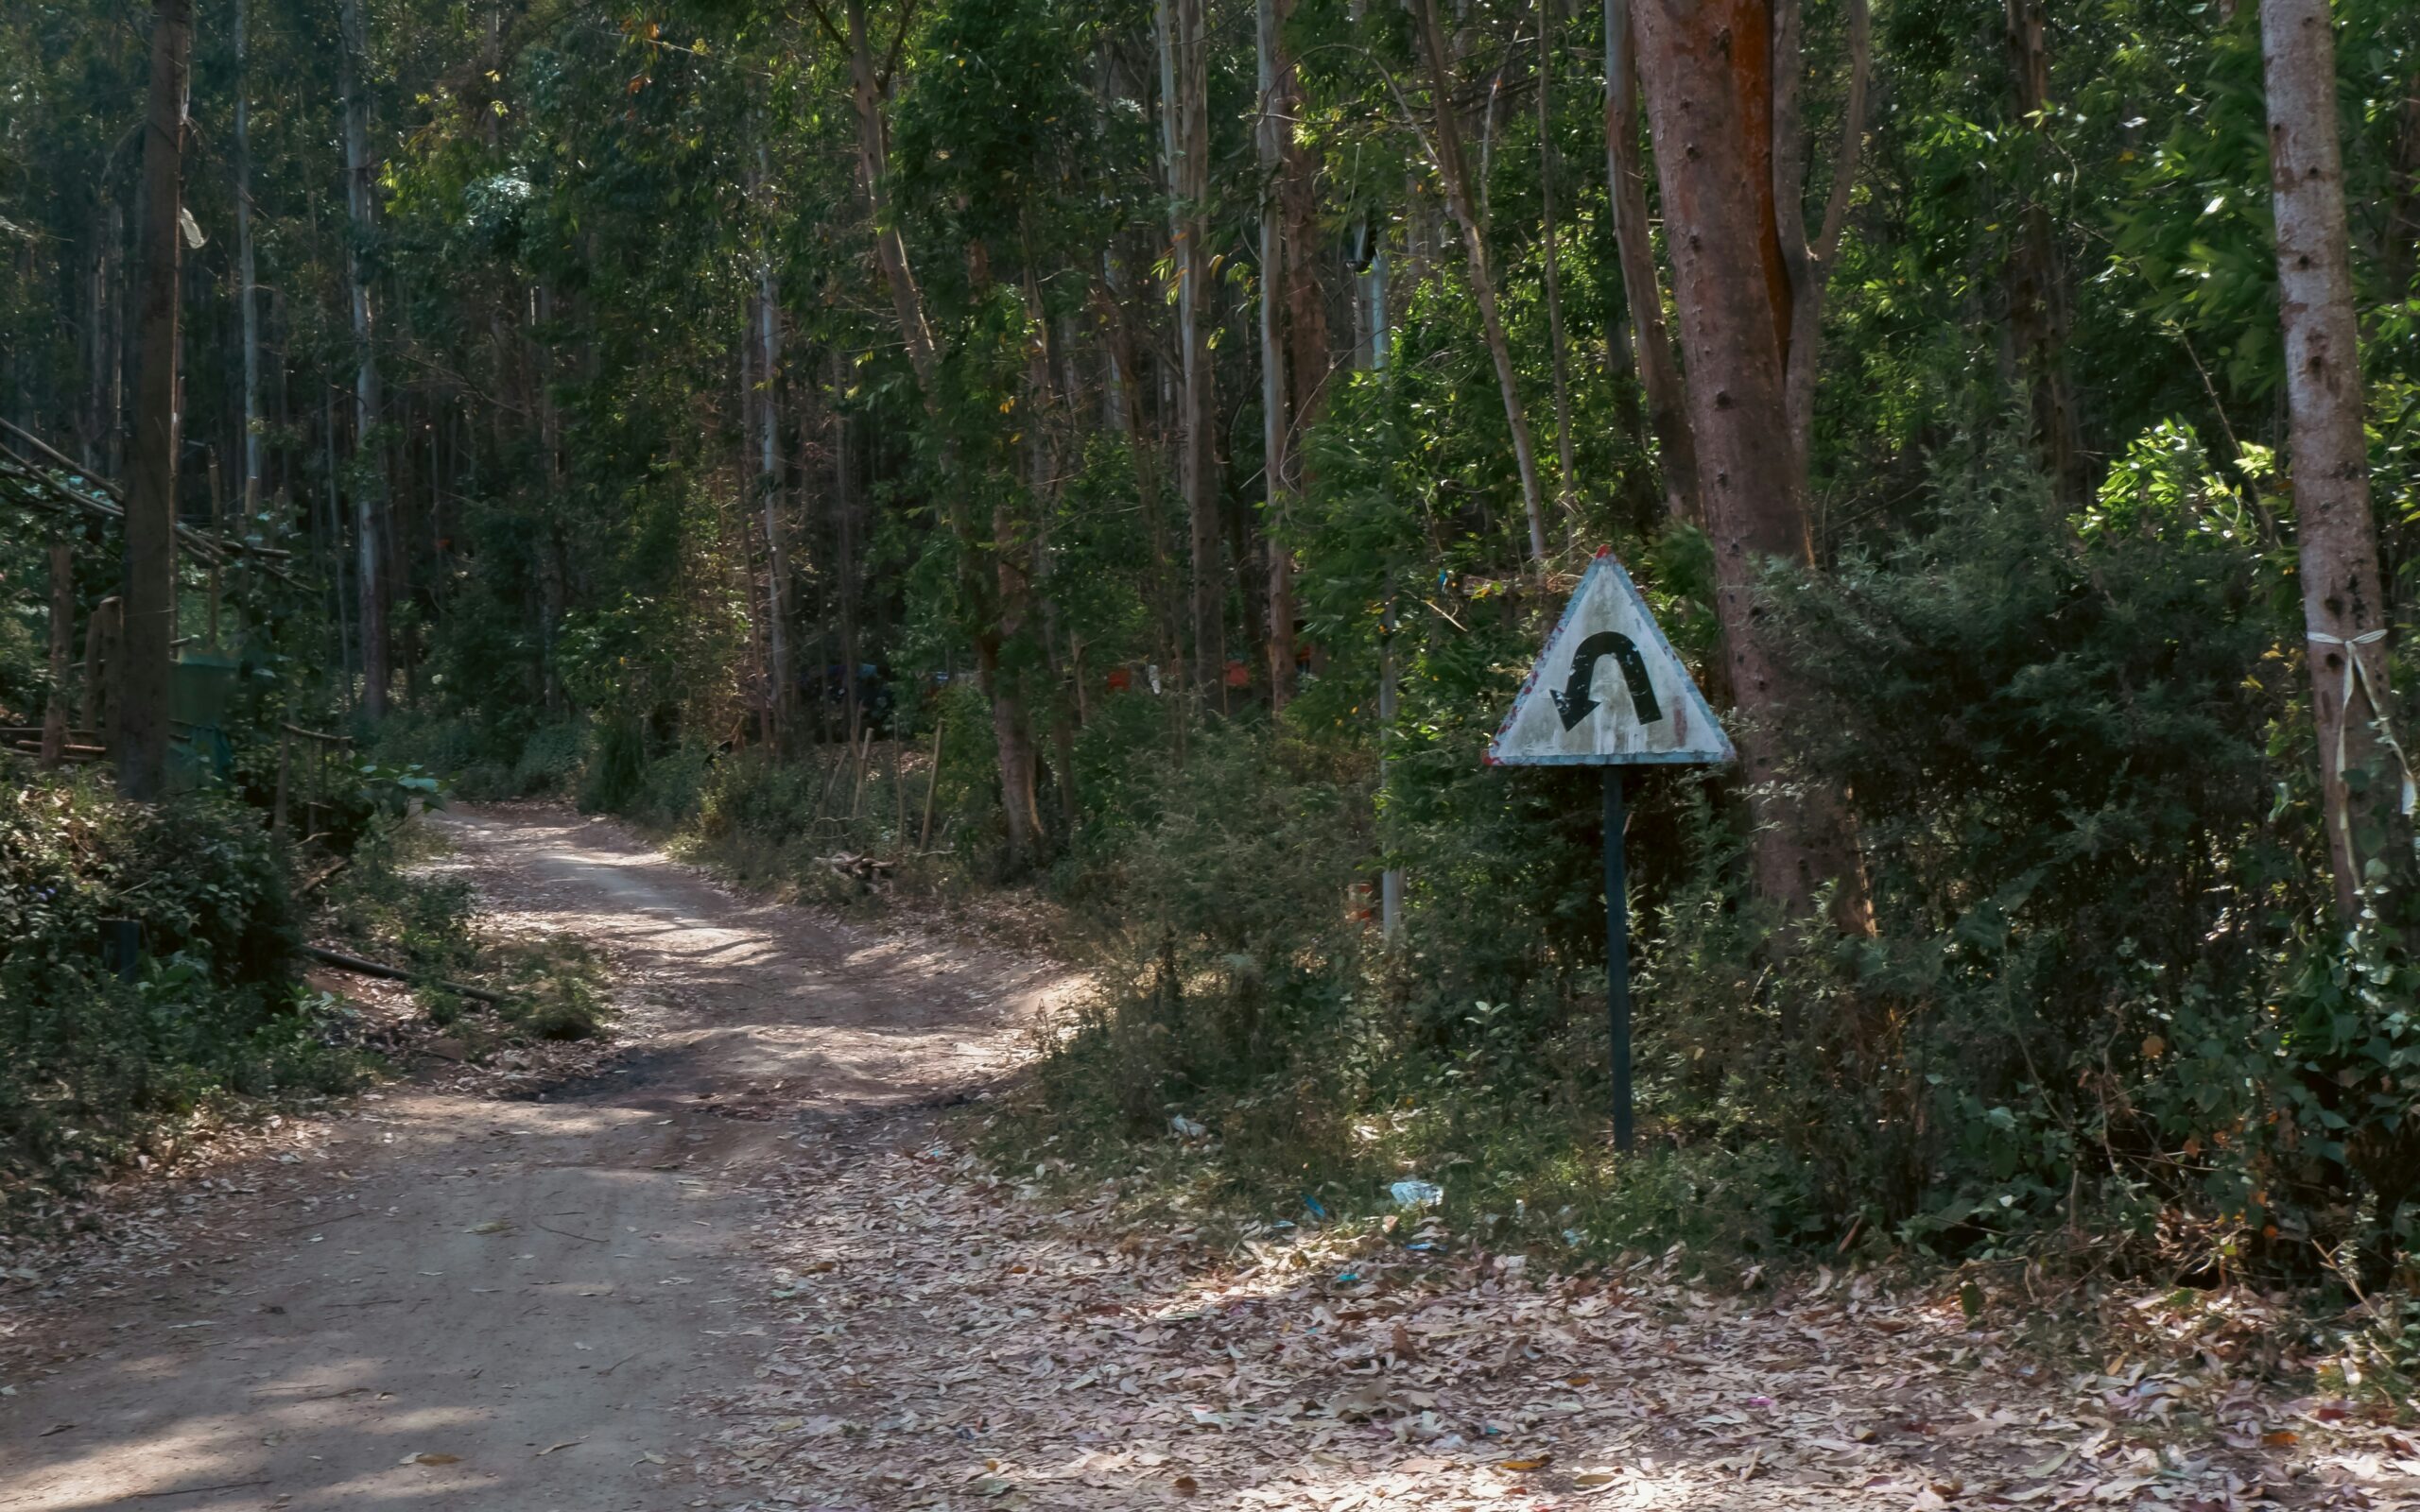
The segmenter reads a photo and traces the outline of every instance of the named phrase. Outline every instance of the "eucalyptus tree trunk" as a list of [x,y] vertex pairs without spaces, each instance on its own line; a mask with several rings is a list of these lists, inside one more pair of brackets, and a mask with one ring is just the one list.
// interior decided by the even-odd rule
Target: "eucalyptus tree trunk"
[[[1288,427],[1284,450],[1285,482],[1288,501],[1302,500],[1313,478],[1302,439],[1324,412],[1331,357],[1327,295],[1315,249],[1322,245],[1318,186],[1322,164],[1295,125],[1303,116],[1305,95],[1297,61],[1285,48],[1286,28],[1293,12],[1294,0],[1276,0],[1277,45],[1274,111],[1279,160],[1278,193],[1283,272]],[[1283,558],[1284,613],[1271,616],[1283,627],[1283,646],[1271,646],[1285,698],[1294,694],[1298,648],[1294,632],[1294,563],[1289,552]]]
[[[858,625],[859,562],[856,476],[851,421],[845,413],[833,415],[833,471],[832,513],[835,530],[835,576],[839,647],[843,673],[843,693],[853,740],[859,722],[862,696],[857,678],[860,641]],[[835,354],[835,393],[843,387],[840,360]],[[818,699],[824,697],[822,673],[817,673]]]
[[1871,14],[1867,0],[1847,0],[1845,23],[1848,76],[1827,199],[1817,233],[1810,239],[1804,213],[1807,155],[1802,130],[1803,18],[1801,0],[1772,0],[1769,76],[1771,86],[1769,149],[1771,221],[1788,283],[1780,305],[1789,315],[1783,334],[1785,409],[1795,470],[1803,485],[1808,472],[1823,306],[1861,158],[1871,62]]
[[1281,536],[1290,511],[1292,471],[1288,456],[1291,423],[1284,331],[1287,251],[1280,188],[1282,167],[1279,28],[1282,23],[1276,0],[1255,0],[1255,26],[1258,103],[1254,135],[1260,179],[1259,272],[1258,305],[1264,444],[1264,543],[1267,556],[1268,669],[1271,712],[1282,709],[1292,692],[1294,593],[1292,558]]
[[1576,518],[1578,504],[1568,359],[1561,299],[1554,195],[1556,158],[1553,142],[1552,86],[1557,0],[1540,0],[1537,9],[1539,29],[1536,106],[1539,139],[1542,229],[1543,286],[1548,321],[1558,465],[1558,499],[1567,518]]
[[385,716],[389,677],[389,641],[386,621],[387,578],[384,546],[385,468],[377,462],[377,428],[383,410],[379,370],[374,347],[374,317],[365,243],[372,231],[372,205],[367,104],[362,78],[367,44],[360,0],[343,0],[341,13],[340,78],[349,221],[348,277],[355,366],[355,474],[353,486],[364,712],[373,721]]
[[108,435],[116,421],[109,407],[112,392],[110,374],[116,362],[115,347],[108,340],[111,268],[114,250],[116,212],[113,206],[97,207],[93,219],[93,263],[84,282],[87,306],[84,335],[86,360],[86,389],[79,434],[81,458],[86,468],[108,476],[104,462]]
[[1207,51],[1202,0],[1157,0],[1155,12],[1161,77],[1163,147],[1170,203],[1170,231],[1178,285],[1180,490],[1185,502],[1191,565],[1191,681],[1200,697],[1223,701],[1223,566],[1220,554],[1213,375],[1204,308],[1208,292],[1207,208],[1208,190]]
[[1543,493],[1530,430],[1519,393],[1482,222],[1473,200],[1454,107],[1446,49],[1435,0],[1418,0],[1416,16],[1428,63],[1435,135],[1430,153],[1445,190],[1448,204],[1462,232],[1473,292],[1480,313],[1484,335],[1496,374],[1522,489],[1530,557],[1534,564],[1544,565],[1547,551]]
[[1170,586],[1172,555],[1162,503],[1159,449],[1147,430],[1143,411],[1143,386],[1132,315],[1117,281],[1114,258],[1104,251],[1101,281],[1096,287],[1109,348],[1114,404],[1126,438],[1150,553],[1144,582],[1150,597],[1157,665],[1173,669],[1181,653],[1182,633]]
[[[1814,562],[1806,502],[1806,458],[1789,400],[1801,364],[1811,370],[1813,282],[1837,234],[1834,214],[1818,249],[1806,246],[1793,103],[1798,60],[1791,23],[1763,0],[1638,0],[1632,17],[1668,233],[1675,298],[1687,361],[1686,392],[1699,465],[1699,504],[1714,553],[1717,612],[1723,633],[1727,675],[1740,721],[1737,738],[1755,819],[1752,859],[1756,888],[1789,915],[1805,914],[1820,888],[1834,884],[1833,921],[1852,933],[1871,926],[1846,794],[1817,788],[1793,790],[1779,741],[1796,693],[1761,586],[1770,562]],[[1844,201],[1848,176],[1835,166],[1834,201]],[[1852,111],[1848,134],[1862,127]]]
[[[1000,583],[1022,573],[1000,544],[1001,520],[995,512],[990,543],[978,534],[965,489],[946,485],[948,521],[959,551],[959,590],[965,604],[980,683],[991,704],[1006,828],[1005,869],[1012,875],[1026,870],[1036,859],[1039,838],[1032,791],[1034,767],[1028,721],[1011,679],[1004,675],[1001,653],[1008,631]],[[941,401],[941,353],[889,196],[887,126],[864,0],[846,0],[844,43],[849,55],[861,181],[866,191],[878,265],[894,305],[926,413],[940,435],[944,474],[957,471],[956,448]],[[997,575],[988,579],[983,570],[986,554],[998,555]]]
[[116,769],[121,795],[147,802],[164,796],[170,724],[169,687],[175,612],[174,544],[178,443],[182,172],[189,77],[192,0],[155,0],[143,162],[144,207],[139,248],[141,276],[134,438],[125,507],[126,590],[118,695]]
[[2378,754],[2377,722],[2387,719],[2389,600],[2373,517],[2338,120],[2334,38],[2327,0],[2262,0],[2261,17],[2273,203],[2301,580],[2328,848],[2339,917],[2348,925],[2359,917],[2367,864],[2390,854],[2389,836],[2401,827],[2393,799],[2398,784],[2380,773],[2355,791],[2346,773],[2369,770]]
[[1649,422],[1658,447],[1668,516],[1676,523],[1696,521],[1697,461],[1685,387],[1666,318],[1649,221],[1643,162],[1639,148],[1639,111],[1630,0],[1602,0],[1606,58],[1606,129],[1608,184],[1617,255],[1640,384],[1646,399]]
[[[769,713],[773,743],[779,747],[788,741],[795,689],[789,636],[790,593],[786,525],[783,518],[779,463],[779,380],[780,348],[777,291],[769,247],[760,246],[756,254],[753,338],[759,349],[754,409],[757,436],[756,480],[768,544]],[[757,144],[755,188],[761,195],[770,182],[769,151],[761,141]],[[847,669],[854,703],[854,664]],[[759,237],[768,234],[760,224]]]
[[235,179],[236,279],[241,326],[243,442],[242,511],[248,527],[259,505],[262,486],[264,442],[260,365],[260,334],[256,296],[256,266],[252,227],[251,171],[250,149],[248,0],[235,0],[233,20],[237,80],[233,130]]

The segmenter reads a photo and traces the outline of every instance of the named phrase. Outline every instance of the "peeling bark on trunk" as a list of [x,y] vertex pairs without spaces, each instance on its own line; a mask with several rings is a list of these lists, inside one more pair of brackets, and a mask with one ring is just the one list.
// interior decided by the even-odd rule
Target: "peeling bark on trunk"
[[2263,0],[2260,18],[2290,431],[2290,470],[2328,847],[2338,914],[2348,926],[2359,917],[2366,862],[2392,854],[2391,837],[2401,826],[2394,799],[2398,783],[2383,772],[2356,794],[2345,781],[2346,772],[2370,769],[2379,751],[2374,721],[2388,718],[2388,602],[2372,507],[2338,120],[2334,38],[2327,0]]
[[1790,791],[1778,741],[1793,696],[1760,585],[1768,562],[1811,563],[1802,455],[1784,416],[1794,302],[1776,208],[1772,12],[1758,0],[1639,0],[1634,14],[1639,65],[1668,221],[1676,301],[1687,364],[1687,395],[1698,456],[1700,506],[1715,554],[1717,611],[1724,634],[1726,667],[1740,721],[1737,739],[1756,820],[1752,861],[1758,891],[1791,915],[1803,915],[1824,884],[1837,884],[1833,918],[1846,931],[1869,929],[1863,885],[1844,795],[1824,790]]
[[143,802],[164,797],[170,724],[169,690],[175,610],[174,554],[178,436],[182,176],[191,32],[191,0],[157,0],[155,7],[143,160],[144,207],[140,249],[142,274],[134,444],[124,512],[127,588],[114,707],[117,782],[122,796]]

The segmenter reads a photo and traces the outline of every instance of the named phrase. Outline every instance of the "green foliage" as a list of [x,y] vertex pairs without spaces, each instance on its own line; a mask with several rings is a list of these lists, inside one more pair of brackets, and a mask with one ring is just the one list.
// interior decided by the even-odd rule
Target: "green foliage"
[[[38,782],[13,758],[0,757],[0,1211],[98,1176],[172,1140],[178,1120],[233,1099],[345,1089],[360,1073],[356,1063],[326,1043],[333,1005],[302,989],[290,973],[297,931],[282,858],[253,816],[221,799],[193,798],[157,810],[117,802],[95,787]],[[126,978],[103,961],[104,920],[134,920],[143,952]]]
[[[330,893],[324,915],[325,927],[366,956],[405,969],[414,978],[414,992],[428,1017],[481,1050],[529,1040],[585,1040],[603,1032],[613,1016],[606,966],[594,950],[569,936],[505,936],[481,922],[472,884],[446,868],[444,852],[425,831],[412,824],[388,823],[367,839]],[[502,995],[493,1009],[445,988],[447,980],[481,985]]]
[[[811,12],[751,0],[677,0],[642,23],[562,26],[421,0],[373,6],[363,77],[377,142],[374,224],[341,233],[333,24],[324,8],[257,6],[251,43],[257,284],[275,291],[268,483],[233,529],[287,554],[294,587],[187,560],[182,627],[236,611],[233,775],[221,797],[270,802],[280,724],[353,730],[368,758],[316,765],[298,832],[354,862],[342,926],[426,976],[510,971],[441,875],[406,874],[392,818],[433,796],[548,797],[636,817],[749,878],[855,907],[880,892],[970,892],[1000,879],[1002,738],[1034,753],[1044,833],[1033,862],[1068,935],[1100,942],[1104,992],[1045,1067],[1035,1116],[1091,1141],[1099,1160],[1157,1145],[1172,1108],[1216,1127],[1224,1191],[1290,1202],[1306,1182],[1373,1200],[1408,1161],[1479,1217],[1619,1245],[1658,1233],[1768,1250],[1857,1232],[1965,1254],[2037,1247],[2077,1231],[2191,1236],[2201,1256],[2287,1264],[2310,1240],[2377,1259],[2398,1242],[2412,1057],[2410,878],[2374,879],[2375,919],[2347,939],[2327,910],[2286,456],[2256,9],[2115,1],[2049,16],[2047,94],[2027,98],[1998,7],[1903,0],[1876,15],[1870,121],[1844,235],[1825,266],[1807,496],[1817,574],[1769,584],[1807,713],[1786,778],[1843,794],[1860,826],[1870,938],[1784,927],[1752,893],[1736,775],[1644,775],[1631,792],[1641,1090],[1651,1150],[1615,1163],[1602,1152],[1599,794],[1591,774],[1489,771],[1478,759],[1559,601],[1568,568],[1610,542],[1686,660],[1722,665],[1714,613],[1718,541],[1674,520],[1602,175],[1599,13],[1476,0],[1457,9],[1454,86],[1512,357],[1552,498],[1547,561],[1530,559],[1470,257],[1446,224],[1424,127],[1435,104],[1403,9],[1304,0],[1287,26],[1301,85],[1267,173],[1253,141],[1259,88],[1247,26],[1206,37],[1207,191],[1173,205],[1153,56],[1155,11],[1132,0],[952,0],[870,8],[888,175],[862,179],[846,53]],[[0,42],[0,344],[12,409],[96,467],[123,443],[110,335],[126,270],[140,31],[48,4]],[[2420,559],[2420,306],[2410,234],[2420,11],[2394,0],[2333,8],[2374,463],[2391,619]],[[282,920],[226,817],[142,839],[170,881],[117,877],[173,955],[153,997],[241,992]],[[240,446],[229,174],[192,174],[189,520]],[[30,718],[54,691],[32,589],[50,525],[0,530],[0,711]],[[399,695],[411,708],[372,731],[360,707],[355,519],[387,533]],[[1263,474],[1261,296],[1282,294],[1303,412],[1297,493]],[[1850,76],[1842,12],[1808,13],[1798,95],[1808,139],[1837,140]],[[1265,666],[1270,568],[1288,558],[1310,675],[1279,714]],[[593,1023],[577,963],[534,970],[519,1025],[431,1006],[500,1035]],[[361,357],[344,292],[357,252],[389,410],[362,437],[342,404]],[[200,140],[219,142],[238,94],[224,33],[205,28],[194,85]],[[2039,479],[2036,405],[2062,389],[2090,478]],[[1202,322],[1210,438],[1184,413],[1178,308]],[[105,525],[77,557],[78,626],[116,589]],[[1297,290],[1263,263],[1261,230],[1284,226],[1314,277]],[[1175,224],[1200,221],[1207,285],[1173,286]],[[854,729],[836,690],[866,665],[889,699]],[[1378,878],[1405,880],[1404,936],[1374,937]],[[1247,686],[1192,687],[1194,658],[1240,662]],[[91,919],[32,921],[27,938],[81,939]]]

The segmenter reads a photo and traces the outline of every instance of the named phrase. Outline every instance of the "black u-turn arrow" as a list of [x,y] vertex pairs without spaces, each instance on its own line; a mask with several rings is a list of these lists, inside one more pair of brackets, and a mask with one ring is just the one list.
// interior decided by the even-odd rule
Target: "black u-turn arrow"
[[1577,648],[1565,691],[1552,695],[1565,730],[1572,730],[1599,706],[1590,694],[1597,664],[1605,656],[1612,655],[1619,665],[1640,722],[1652,725],[1664,716],[1649,678],[1644,660],[1633,641],[1619,632],[1607,630],[1589,635]]

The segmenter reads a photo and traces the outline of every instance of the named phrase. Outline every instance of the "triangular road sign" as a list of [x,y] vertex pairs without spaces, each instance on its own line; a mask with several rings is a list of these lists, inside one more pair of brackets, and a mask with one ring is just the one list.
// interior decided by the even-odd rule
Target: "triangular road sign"
[[1583,576],[1486,755],[1489,765],[1725,764],[1735,759],[1734,748],[1705,700],[1655,623],[1636,588],[1610,551],[1599,551]]

